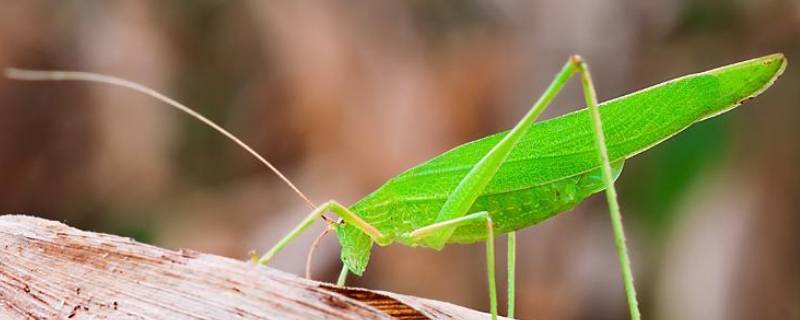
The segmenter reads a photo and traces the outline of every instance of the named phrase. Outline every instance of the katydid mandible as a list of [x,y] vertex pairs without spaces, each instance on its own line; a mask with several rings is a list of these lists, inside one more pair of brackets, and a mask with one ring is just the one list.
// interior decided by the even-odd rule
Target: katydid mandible
[[[577,56],[571,57],[542,96],[515,127],[454,148],[393,178],[374,192],[349,207],[332,200],[317,207],[284,175],[245,143],[195,111],[144,86],[119,78],[85,72],[6,70],[7,77],[23,80],[74,80],[102,82],[126,87],[157,98],[214,128],[249,152],[287,183],[314,210],[301,223],[257,261],[266,265],[273,256],[321,217],[332,225],[342,246],[341,257],[344,265],[338,284],[343,285],[349,271],[360,276],[365,269],[374,243],[383,246],[395,243],[439,249],[449,243],[486,242],[487,274],[492,318],[498,316],[494,269],[494,237],[507,232],[509,241],[508,316],[513,317],[514,285],[515,231],[533,225],[572,208],[592,194],[606,190],[625,289],[632,318],[639,319],[639,315],[613,181],[620,175],[625,160],[654,146],[695,123],[728,111],[767,89],[786,68],[786,60],[782,54],[773,54],[668,81],[598,105],[594,87],[585,63]],[[569,79],[577,72],[581,76],[587,108],[538,123],[536,119]],[[336,223],[324,215],[330,211],[340,218]]]

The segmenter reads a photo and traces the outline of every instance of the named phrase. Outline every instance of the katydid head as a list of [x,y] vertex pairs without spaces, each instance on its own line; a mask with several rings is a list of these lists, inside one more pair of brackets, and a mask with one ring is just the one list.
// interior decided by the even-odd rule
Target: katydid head
[[369,260],[373,243],[372,239],[367,235],[356,227],[350,224],[336,224],[336,234],[341,246],[341,259],[345,266],[353,273],[359,276],[363,275]]

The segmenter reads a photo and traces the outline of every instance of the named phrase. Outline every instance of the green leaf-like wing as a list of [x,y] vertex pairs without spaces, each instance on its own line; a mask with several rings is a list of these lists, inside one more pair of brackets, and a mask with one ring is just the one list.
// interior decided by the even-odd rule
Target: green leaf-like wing
[[[611,162],[629,158],[648,149],[685,129],[694,123],[725,112],[760,93],[772,84],[786,66],[783,55],[777,54],[743,62],[673,80],[602,103],[600,107]],[[556,181],[598,168],[600,164],[595,147],[587,108],[538,123],[530,130],[511,154],[484,193],[503,192]],[[381,188],[391,189],[396,197],[447,197],[470,168],[495,144],[507,133],[501,132],[455,148],[409,170],[393,179]]]

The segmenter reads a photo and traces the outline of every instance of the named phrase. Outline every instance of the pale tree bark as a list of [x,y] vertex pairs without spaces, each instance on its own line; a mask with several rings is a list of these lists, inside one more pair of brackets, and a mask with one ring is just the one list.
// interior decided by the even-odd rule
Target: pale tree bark
[[267,267],[260,267],[248,262],[187,250],[173,251],[136,242],[128,238],[79,230],[58,222],[28,216],[0,215],[0,318],[5,319],[394,319],[488,319],[487,314],[447,303],[393,293],[354,288],[345,288],[304,279]]

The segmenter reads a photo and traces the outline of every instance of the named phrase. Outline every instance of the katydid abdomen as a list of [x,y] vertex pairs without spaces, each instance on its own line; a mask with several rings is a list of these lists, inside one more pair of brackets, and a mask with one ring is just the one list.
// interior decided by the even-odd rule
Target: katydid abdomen
[[[546,219],[571,208],[590,195],[604,189],[599,170],[601,163],[597,156],[588,109],[578,111],[535,124],[517,145],[473,206],[474,211],[489,211],[498,233],[517,230]],[[781,55],[772,55],[672,80],[601,104],[600,108],[609,156],[618,176],[623,161],[654,146],[697,122],[730,110],[769,87],[785,66],[785,61]],[[507,132],[501,132],[452,149],[391,179],[376,191],[355,203],[350,209],[393,239],[406,245],[422,245],[401,237],[405,233],[434,222],[443,203],[465,175]],[[360,275],[366,266],[373,240],[353,226],[346,224],[336,227],[342,249],[342,259],[351,271]],[[485,236],[485,227],[478,223],[458,228],[449,243],[467,243],[482,240]]]
[[[538,223],[556,214],[571,209],[591,194],[604,190],[600,170],[592,171],[567,178],[517,189],[497,190],[485,193],[478,197],[470,212],[489,211],[497,233],[503,233],[513,231]],[[407,233],[435,222],[436,214],[447,199],[444,194],[432,194],[428,196],[391,194],[383,188],[356,203],[351,209],[355,212],[362,212],[364,218],[384,233],[400,243],[411,246],[426,246],[403,236]],[[474,223],[459,227],[448,243],[472,243],[485,239],[486,229],[483,223]],[[623,167],[621,162],[615,166],[615,173],[619,173]]]

